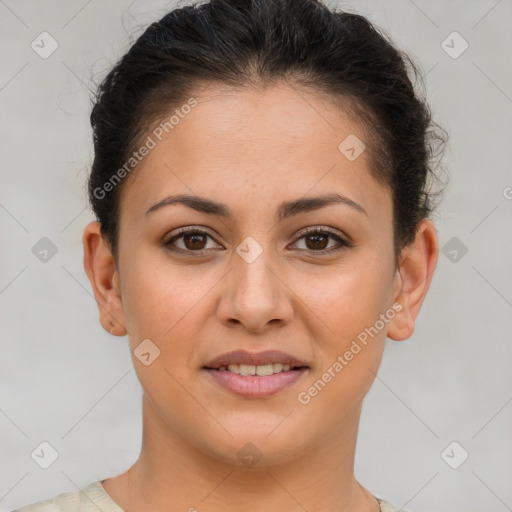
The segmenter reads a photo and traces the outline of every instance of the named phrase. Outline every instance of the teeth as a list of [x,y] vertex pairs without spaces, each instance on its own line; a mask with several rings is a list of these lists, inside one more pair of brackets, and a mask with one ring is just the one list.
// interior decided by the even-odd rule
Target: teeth
[[273,373],[278,373],[282,371],[283,371],[283,364],[281,363],[273,363],[272,365],[273,369]]
[[240,375],[246,375],[244,376],[251,375],[255,375],[256,373],[256,366],[252,365],[239,364],[239,371]]
[[240,369],[238,364],[231,364],[227,367],[228,371],[229,371],[233,373],[240,374]]
[[256,374],[260,376],[268,376],[273,374],[274,373],[272,364],[267,364],[265,365],[258,365],[256,368]]
[[232,373],[239,374],[245,376],[252,376],[256,375],[261,376],[267,376],[284,371],[291,371],[291,364],[273,363],[270,364],[258,365],[235,364],[231,364],[227,366],[223,366],[219,367],[219,371],[228,371]]

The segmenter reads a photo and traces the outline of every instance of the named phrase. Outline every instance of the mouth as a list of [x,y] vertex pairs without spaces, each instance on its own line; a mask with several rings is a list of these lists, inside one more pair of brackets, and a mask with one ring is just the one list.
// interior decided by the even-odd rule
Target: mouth
[[261,398],[272,395],[287,388],[298,381],[310,368],[302,361],[289,354],[279,351],[268,351],[257,353],[252,353],[241,350],[224,354],[207,363],[202,369],[213,378],[214,382],[233,393],[249,398]]
[[306,366],[293,366],[287,363],[276,362],[278,363],[272,363],[259,365],[243,364],[237,364],[235,363],[227,365],[223,365],[216,368],[205,366],[204,368],[208,370],[213,370],[223,372],[228,372],[243,376],[255,376],[264,377],[284,372],[294,371],[309,368]]
[[[268,350],[260,352],[251,352],[244,350],[236,350],[222,354],[209,361],[204,367],[210,369],[224,371],[228,371],[245,375],[257,375],[256,371],[267,372],[272,368],[272,373],[278,373],[282,371],[288,371],[302,367],[308,367],[305,362],[292,355],[282,351],[276,350]],[[271,373],[263,373],[262,376],[267,375]]]

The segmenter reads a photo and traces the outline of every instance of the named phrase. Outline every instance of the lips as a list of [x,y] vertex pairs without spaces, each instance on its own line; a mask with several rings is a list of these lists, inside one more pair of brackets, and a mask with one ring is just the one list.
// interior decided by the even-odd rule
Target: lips
[[300,381],[309,371],[307,367],[302,367],[295,370],[284,371],[270,375],[263,376],[253,375],[244,375],[233,373],[230,371],[221,371],[213,369],[203,369],[208,378],[217,385],[233,394],[248,399],[261,399],[273,396],[285,391],[293,386],[297,386]]
[[276,350],[271,350],[255,353],[244,350],[235,350],[218,356],[207,363],[203,368],[219,370],[222,367],[227,367],[231,365],[257,366],[277,364],[290,365],[290,369],[308,368],[308,365],[303,361],[287,353]]
[[303,361],[285,352],[274,350],[263,351],[256,353],[243,350],[236,350],[221,355],[208,362],[202,369],[214,383],[236,395],[246,398],[256,399],[269,397],[283,391],[299,382],[301,378],[309,372],[309,366]]

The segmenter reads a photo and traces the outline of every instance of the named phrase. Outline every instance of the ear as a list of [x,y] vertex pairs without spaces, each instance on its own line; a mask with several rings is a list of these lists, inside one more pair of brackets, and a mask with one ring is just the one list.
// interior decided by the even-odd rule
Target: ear
[[401,260],[396,277],[394,303],[398,302],[402,307],[395,317],[390,321],[387,336],[393,340],[400,341],[409,338],[413,333],[416,319],[431,282],[438,257],[439,246],[435,228],[431,221],[424,219],[418,225],[414,241],[402,249]]
[[82,238],[84,250],[84,267],[92,286],[95,298],[98,306],[100,321],[106,331],[116,336],[122,336],[127,334],[124,314],[122,306],[118,271],[109,245],[101,233],[101,224],[95,221],[88,224],[85,229]]

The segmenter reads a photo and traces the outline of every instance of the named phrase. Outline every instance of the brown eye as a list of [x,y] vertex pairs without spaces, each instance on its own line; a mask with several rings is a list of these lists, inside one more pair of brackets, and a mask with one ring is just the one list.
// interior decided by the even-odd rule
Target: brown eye
[[194,250],[199,250],[203,249],[206,243],[206,237],[203,235],[198,233],[189,234],[183,235],[184,244],[187,249]]
[[[346,248],[353,247],[351,243],[345,240],[337,234],[326,229],[320,229],[316,228],[303,233],[297,240],[296,245],[299,241],[304,243],[305,247],[300,247],[299,250],[308,252],[318,253],[318,255],[326,255]],[[209,249],[207,246],[209,240],[214,243],[214,247],[209,247],[216,249],[222,248],[207,232],[196,229],[182,229],[163,244],[168,249],[175,252],[188,253],[203,253]],[[330,245],[330,241],[334,241],[334,244]]]
[[[322,250],[326,248],[328,244],[328,242],[330,235],[318,234],[312,234],[314,235],[309,235],[305,237],[307,248],[314,250]],[[312,243],[308,243],[309,240]]]
[[[302,233],[301,236],[298,238],[296,244],[303,241],[305,247],[299,247],[299,250],[309,252],[317,253],[320,255],[326,255],[353,246],[350,242],[344,239],[336,233],[332,232],[326,228],[322,229],[316,228]],[[329,245],[330,241],[334,241],[334,244]]]
[[[210,234],[201,230],[195,229],[183,229],[178,231],[178,233],[171,237],[168,241],[163,243],[164,246],[170,250],[178,252],[187,253],[200,252],[208,250],[211,247],[207,247],[209,241],[215,242]],[[213,248],[217,248],[221,247],[217,243],[213,243]]]

